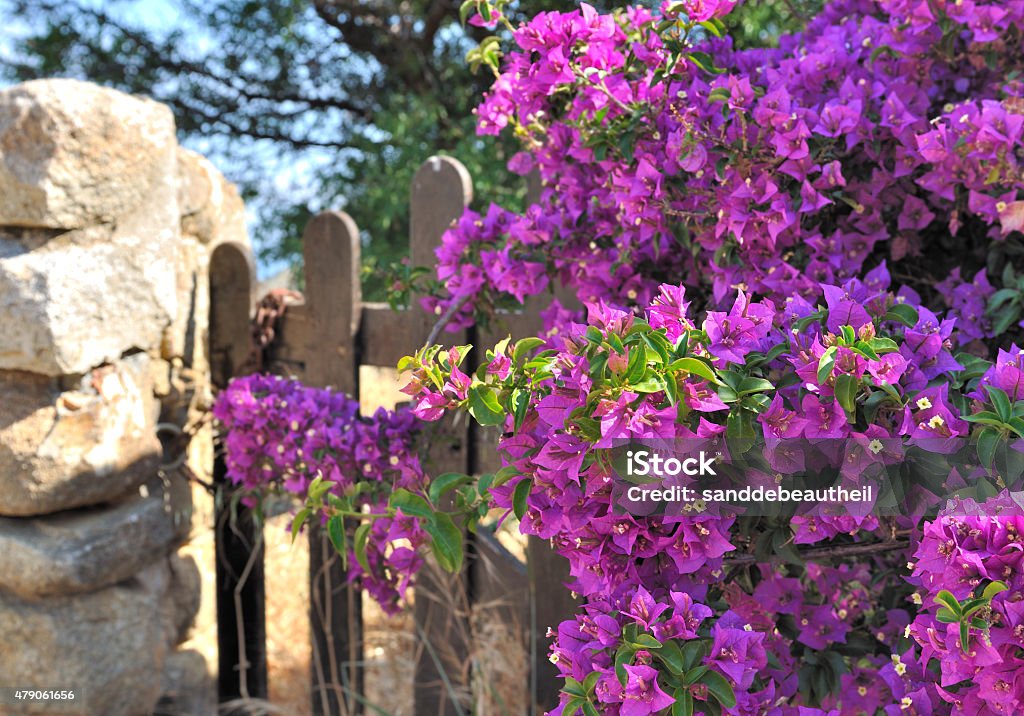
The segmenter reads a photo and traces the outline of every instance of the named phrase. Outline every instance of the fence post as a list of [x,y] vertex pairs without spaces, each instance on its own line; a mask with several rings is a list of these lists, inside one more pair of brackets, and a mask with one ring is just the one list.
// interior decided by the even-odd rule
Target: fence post
[[[465,712],[462,708],[469,690],[469,601],[471,588],[468,569],[457,575],[447,575],[429,561],[418,579],[415,603],[415,620],[421,647],[417,660],[414,690],[414,713],[418,716],[454,716]],[[410,215],[411,227],[410,247],[412,266],[434,266],[437,261],[435,250],[440,244],[443,233],[459,218],[472,199],[472,181],[465,167],[452,157],[433,156],[418,169],[412,182]],[[469,424],[464,416],[451,416],[435,427],[429,467],[433,474],[449,472],[472,473]],[[439,316],[428,315],[413,306],[409,309],[421,318],[412,337],[417,348],[423,345]],[[437,341],[447,344],[463,344],[467,342],[466,331],[455,333],[443,332]],[[468,537],[464,545],[468,556],[471,549]]]
[[[360,246],[358,229],[352,219],[344,212],[326,212],[316,215],[307,225],[303,237],[305,293],[310,322],[309,345],[306,349],[305,379],[310,385],[333,388],[358,398],[358,358],[355,339],[361,313]],[[363,641],[361,593],[349,584],[340,558],[317,522],[309,528],[312,667],[312,708],[314,716],[352,716],[362,711],[357,696],[364,692]]]
[[[215,509],[216,591],[218,634],[218,698],[221,703],[242,698],[266,698],[268,693],[267,673],[262,529],[255,521],[250,510],[239,504],[232,521],[231,493],[223,451],[218,449],[215,457],[213,481],[222,492]],[[254,281],[254,267],[249,249],[238,244],[227,243],[217,246],[211,257],[209,272],[210,307],[209,326],[209,349],[212,384],[219,389],[225,388],[232,377],[239,374],[246,362],[250,351],[250,314]]]

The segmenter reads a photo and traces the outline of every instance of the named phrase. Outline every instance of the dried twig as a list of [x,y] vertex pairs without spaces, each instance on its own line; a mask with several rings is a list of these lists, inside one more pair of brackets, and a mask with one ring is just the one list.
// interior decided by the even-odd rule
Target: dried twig
[[472,297],[468,294],[461,297],[456,301],[449,305],[449,307],[434,325],[431,330],[425,342],[424,347],[430,347],[435,343],[444,327],[448,324],[455,315],[469,300]]
[[[905,549],[910,545],[910,541],[906,539],[898,539],[870,543],[846,544],[811,549],[797,552],[801,557],[808,560],[826,559],[870,555]],[[759,561],[755,555],[747,553],[725,559],[723,563],[727,566],[736,566],[752,564]]]

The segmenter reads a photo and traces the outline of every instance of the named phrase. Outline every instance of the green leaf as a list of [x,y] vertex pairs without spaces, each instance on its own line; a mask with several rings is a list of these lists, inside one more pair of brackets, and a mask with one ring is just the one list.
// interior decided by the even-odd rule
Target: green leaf
[[936,616],[937,621],[944,623],[958,623],[961,619],[946,607],[942,607],[937,611]]
[[1001,581],[996,580],[992,582],[984,588],[982,595],[982,598],[989,602],[998,594],[1008,590],[1009,589],[1008,585]]
[[969,415],[961,415],[962,419],[969,422],[1000,427],[1005,425],[1004,421],[1000,419],[998,415],[991,411],[981,411],[981,412]]
[[654,355],[648,354],[652,359],[664,365],[668,364],[671,360],[670,355],[671,346],[666,338],[659,330],[651,333],[642,333],[641,335],[644,342]]
[[487,426],[503,424],[505,417],[505,413],[491,388],[483,385],[469,387],[469,413],[482,425]]
[[960,627],[960,633],[961,647],[964,653],[969,653],[969,640],[970,624],[967,622],[961,622]]
[[988,310],[991,313],[996,311],[1004,304],[1013,299],[1019,300],[1021,295],[1020,291],[1015,288],[1003,288],[993,293],[989,299]]
[[414,494],[404,488],[398,488],[392,494],[389,500],[389,507],[396,509],[401,509],[403,513],[410,516],[423,518],[429,521],[435,517],[435,513],[425,498],[419,495]]
[[537,348],[545,344],[545,340],[535,337],[529,337],[518,340],[513,349],[512,357],[514,365],[519,365],[523,360]]
[[823,353],[819,360],[816,376],[819,384],[824,384],[831,375],[835,362],[835,357],[837,350],[836,346],[831,346]]
[[625,346],[620,337],[614,333],[609,333],[605,336],[605,340],[617,354],[625,354],[626,351]]
[[[582,706],[585,701],[581,696],[575,696],[566,702],[563,712],[571,716],[575,716],[582,707]],[[567,691],[563,690],[564,693],[570,693]]]
[[852,422],[855,418],[856,410],[856,398],[859,388],[859,380],[854,376],[846,373],[842,373],[836,378],[835,387],[835,394],[836,398],[849,417]]
[[724,36],[725,32],[725,28],[720,22],[715,19],[706,21],[697,23],[715,37],[720,38]]
[[840,327],[840,332],[843,340],[846,345],[850,345],[856,343],[856,331],[851,325],[844,325]]
[[566,677],[564,686],[561,691],[572,696],[583,697],[586,695],[585,689],[581,683],[572,677]]
[[450,516],[444,513],[437,513],[434,520],[424,525],[425,529],[432,538],[431,545],[435,557],[442,568],[451,573],[457,572],[461,568],[463,561],[463,535]]
[[513,511],[518,520],[522,520],[528,509],[527,498],[533,482],[529,479],[525,478],[515,486],[513,494]]
[[461,24],[465,26],[469,17],[475,8],[476,6],[476,0],[465,0],[460,7],[459,15]]
[[700,681],[707,686],[709,691],[724,708],[733,708],[737,702],[733,688],[725,678],[717,672],[709,670]]
[[600,716],[600,715],[595,706],[589,701],[585,701],[582,706],[584,716]]
[[1001,435],[995,428],[987,427],[979,433],[977,449],[979,459],[983,467],[990,467],[993,463],[997,449],[1001,441]]
[[989,601],[979,597],[977,598],[970,599],[962,603],[961,608],[962,609],[961,620],[968,620],[971,616],[987,606]]
[[713,59],[708,53],[702,52],[690,52],[688,58],[693,64],[706,73],[714,75],[724,74],[725,70],[715,66]]
[[663,379],[656,375],[650,375],[642,381],[630,384],[631,389],[636,392],[649,394],[666,390],[667,385]]
[[647,649],[660,649],[663,644],[650,634],[643,633],[637,635],[636,639],[633,641],[633,645],[638,648]]
[[321,502],[325,494],[327,494],[336,483],[322,478],[322,476],[317,476],[311,483],[308,489],[308,497],[312,502],[317,503]]
[[675,702],[672,707],[671,716],[693,716],[694,710],[694,700],[692,694],[689,689],[681,688],[676,690],[674,694]]
[[671,372],[682,371],[697,376],[716,384],[720,382],[712,367],[697,358],[689,357],[684,357],[673,361],[666,369]]
[[625,379],[628,384],[637,383],[641,381],[647,369],[647,357],[646,350],[643,344],[638,344],[630,347]]
[[436,504],[441,497],[451,490],[471,482],[475,479],[471,476],[459,473],[445,473],[431,480],[428,490],[428,495],[431,502]]
[[683,671],[689,671],[702,661],[706,653],[706,648],[705,643],[701,640],[690,640],[685,643],[681,649],[683,657]]
[[1013,416],[1013,409],[1010,401],[1005,391],[993,386],[989,385],[985,387],[996,413],[1003,422],[1008,422]]
[[898,322],[908,327],[915,327],[919,319],[917,310],[905,303],[895,303],[883,317],[883,320]]
[[891,384],[887,383],[881,383],[878,387],[889,397],[896,403],[901,406],[903,405],[903,400],[901,396]]
[[1008,331],[1011,327],[1018,322],[1022,314],[1022,310],[1020,304],[1012,304],[1012,305],[1000,311],[996,319],[993,323],[993,333],[997,336],[1001,335]]
[[353,549],[358,563],[366,574],[371,574],[366,551],[368,539],[372,525],[370,522],[364,522],[357,527],[354,533],[353,540]]
[[1015,417],[1010,420],[1008,424],[1011,429],[1019,436],[1024,437],[1024,418],[1019,417]]
[[598,671],[594,671],[589,674],[582,683],[583,688],[585,693],[588,695],[594,692],[597,683],[600,679],[602,672]]
[[728,102],[731,98],[731,89],[724,87],[717,87],[710,92],[708,96],[708,103],[721,102]]
[[668,668],[670,673],[677,675],[681,674],[683,670],[683,657],[682,652],[675,639],[670,639],[662,644],[656,655]]
[[689,686],[701,680],[710,669],[704,665],[698,665],[686,672],[682,680],[685,685]]
[[520,429],[525,421],[529,405],[529,399],[530,395],[527,391],[516,389],[512,395],[512,404],[514,412],[514,427],[517,432]]
[[853,343],[852,350],[853,350],[859,353],[869,360],[875,361],[879,360],[879,356],[872,346],[866,341],[858,340]]
[[934,599],[935,603],[944,606],[959,618],[961,611],[960,604],[953,594],[947,590],[941,590]]
[[750,393],[772,391],[775,387],[770,381],[763,378],[753,377],[744,377],[737,387],[737,394],[742,395]]
[[895,352],[899,350],[898,344],[893,339],[882,337],[876,337],[868,341],[869,346],[879,355]]
[[623,666],[630,661],[635,653],[634,649],[624,642],[616,652],[614,663],[616,675],[620,682],[625,685],[627,681],[628,674]]
[[347,538],[345,529],[344,518],[340,515],[334,515],[327,521],[327,530],[329,539],[337,552],[342,557],[343,563],[347,568],[348,549],[347,548]]
[[294,543],[302,528],[312,514],[312,510],[308,508],[304,508],[297,513],[293,519],[291,526],[291,533],[292,543]]

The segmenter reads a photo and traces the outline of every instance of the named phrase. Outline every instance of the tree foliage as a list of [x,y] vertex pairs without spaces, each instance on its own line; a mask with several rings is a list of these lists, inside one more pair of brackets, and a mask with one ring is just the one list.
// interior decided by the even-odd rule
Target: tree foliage
[[[364,288],[370,298],[381,298],[386,286],[377,269],[404,257],[408,233],[407,187],[417,166],[434,153],[457,155],[473,176],[478,200],[518,207],[524,186],[504,169],[513,149],[510,140],[476,136],[473,111],[493,77],[470,71],[463,58],[484,32],[459,25],[458,3],[447,0],[414,0],[410,2],[339,0],[281,0],[272,4],[247,0],[192,0],[91,2],[87,0],[0,0],[2,15],[20,19],[6,31],[13,48],[0,67],[0,77],[11,82],[59,75],[86,79],[155,98],[171,106],[184,142],[209,155],[241,188],[256,216],[253,234],[265,262],[292,262],[299,255],[301,228],[313,211],[343,206],[366,233]],[[756,3],[737,20],[739,42],[760,42],[757,28],[773,32],[801,21],[791,2]],[[571,0],[527,0],[516,7],[522,17],[575,6]]]

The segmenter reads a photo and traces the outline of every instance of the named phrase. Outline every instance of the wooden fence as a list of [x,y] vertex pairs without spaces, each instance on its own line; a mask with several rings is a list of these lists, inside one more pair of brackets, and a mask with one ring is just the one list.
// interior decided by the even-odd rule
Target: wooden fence
[[[415,716],[453,716],[471,713],[466,694],[454,689],[440,653],[469,664],[471,622],[477,609],[495,609],[487,618],[499,618],[518,629],[529,659],[530,682],[523,685],[530,713],[541,713],[557,704],[557,672],[547,659],[548,630],[573,613],[573,602],[562,584],[568,577],[567,563],[541,541],[530,538],[526,565],[511,555],[489,533],[466,534],[467,564],[452,584],[435,569],[422,572],[415,600],[415,623],[423,645],[418,658],[414,688]],[[361,238],[353,220],[344,212],[326,212],[313,217],[304,231],[305,302],[289,308],[277,325],[277,337],[264,356],[271,371],[296,377],[311,386],[330,386],[358,398],[360,365],[392,367],[424,343],[436,319],[417,308],[394,311],[388,305],[362,302],[359,278]],[[258,530],[244,510],[229,520],[228,499],[219,508],[217,578],[221,701],[244,696],[265,697],[267,692],[262,554]],[[310,529],[310,562],[313,711],[318,716],[361,713],[364,688],[361,595],[345,582],[339,559],[320,529]],[[222,386],[246,364],[250,349],[249,320],[252,304],[252,261],[244,248],[226,244],[215,251],[211,265],[211,350],[215,385]],[[446,157],[432,157],[417,172],[412,185],[410,250],[413,265],[432,266],[441,236],[472,200],[472,181],[461,163]],[[441,423],[423,462],[434,475],[446,472],[483,473],[498,469],[497,434],[457,417]],[[514,338],[537,334],[543,302],[534,300],[520,312],[505,314],[488,329],[441,334],[446,344],[491,345],[510,333]],[[217,460],[215,480],[224,484],[225,465]],[[451,599],[453,586],[462,597]]]

